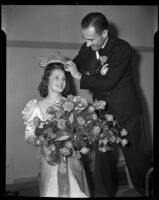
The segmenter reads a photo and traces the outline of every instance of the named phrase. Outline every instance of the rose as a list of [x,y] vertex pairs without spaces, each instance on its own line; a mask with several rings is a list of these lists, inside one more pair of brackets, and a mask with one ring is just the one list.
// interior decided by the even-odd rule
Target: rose
[[74,96],[70,94],[70,95],[67,96],[67,99],[70,101],[74,101],[75,96],[74,98]]
[[66,111],[71,112],[73,110],[74,106],[75,105],[71,102],[65,102],[62,106],[65,112]]
[[123,136],[129,135],[128,134],[127,130],[123,128],[120,133],[122,137]]
[[93,120],[96,120],[97,119],[97,115],[95,114],[93,114],[92,117]]
[[127,145],[128,141],[126,139],[122,139],[121,142],[122,146],[123,146]]
[[64,130],[66,127],[66,120],[62,119],[59,119],[58,122],[57,127],[62,130]]
[[103,128],[103,131],[107,132],[109,129],[108,125],[105,124]]
[[68,140],[65,144],[65,148],[66,147],[69,149],[73,148],[72,147],[72,143],[69,141]]
[[95,108],[99,110],[100,109],[104,109],[106,105],[106,101],[100,100],[102,101],[98,101],[96,100],[93,105],[95,106]]
[[85,147],[84,147],[79,151],[83,154],[87,154],[89,150],[89,148]]
[[104,137],[104,133],[102,133],[104,132],[100,133],[100,137],[103,138]]
[[84,121],[83,117],[79,116],[78,118],[77,116],[77,121],[79,125],[84,125],[85,123],[85,119]]
[[62,115],[63,114],[61,110],[57,110],[55,114],[55,115],[57,119],[61,119],[60,118]]
[[120,143],[121,142],[121,138],[117,137],[116,139],[116,143]]
[[89,112],[93,113],[95,110],[96,109],[92,106],[88,106],[90,107],[88,108]]
[[94,135],[98,135],[99,132],[100,134],[101,128],[98,126],[94,126],[92,132]]
[[115,142],[116,141],[116,137],[114,136],[113,136],[110,138],[111,142]]
[[103,139],[103,143],[105,146],[108,142],[108,139],[106,138]]
[[106,114],[105,117],[107,121],[113,121],[113,115],[109,114]]
[[103,147],[99,147],[99,150],[103,152],[106,152],[107,150],[107,149],[104,145]]
[[81,98],[81,102],[85,107],[87,104],[87,100],[85,98]]

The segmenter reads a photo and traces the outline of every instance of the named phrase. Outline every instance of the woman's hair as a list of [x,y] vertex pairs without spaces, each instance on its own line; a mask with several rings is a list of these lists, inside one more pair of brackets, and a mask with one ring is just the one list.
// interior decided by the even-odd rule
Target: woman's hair
[[108,22],[106,18],[102,13],[98,12],[93,12],[88,14],[82,19],[81,24],[82,29],[86,29],[91,26],[95,28],[97,34],[98,32],[99,36],[103,31],[103,30],[108,29]]
[[63,71],[64,71],[64,72],[66,76],[66,85],[64,91],[62,93],[63,96],[65,96],[69,93],[70,87],[68,77],[68,75],[66,71],[65,73],[64,66],[62,63],[58,63],[58,62],[56,63],[51,63],[49,64],[45,67],[43,76],[42,76],[40,84],[39,84],[37,89],[38,89],[40,96],[45,98],[46,96],[47,98],[48,92],[48,88],[50,75],[51,75],[53,70],[59,69]]

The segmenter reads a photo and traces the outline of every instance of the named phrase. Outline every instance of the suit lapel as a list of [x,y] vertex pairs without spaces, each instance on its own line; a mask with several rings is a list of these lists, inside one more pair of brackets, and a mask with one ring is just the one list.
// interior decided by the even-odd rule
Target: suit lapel
[[[103,56],[105,56],[109,57],[109,53],[110,54],[113,43],[113,39],[114,40],[112,36],[109,36],[109,37],[108,41],[103,50]],[[93,71],[94,74],[98,74],[101,69],[102,66],[100,61],[98,58],[98,61],[94,69],[94,73]]]
[[[89,65],[88,63],[88,68],[87,68],[89,71],[91,75],[95,75],[95,74],[99,73],[99,72],[101,68],[102,67],[101,62],[98,58],[98,61],[96,57],[96,52],[92,51],[89,47],[88,61]],[[108,39],[108,41],[103,50],[104,51],[104,55],[108,57],[109,55],[113,44],[114,38],[110,35]]]

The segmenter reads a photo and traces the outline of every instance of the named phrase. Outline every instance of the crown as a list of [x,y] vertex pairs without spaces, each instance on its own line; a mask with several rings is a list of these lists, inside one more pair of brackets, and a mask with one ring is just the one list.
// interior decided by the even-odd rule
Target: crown
[[39,61],[40,59],[39,64],[41,68],[45,68],[48,64],[53,63],[60,63],[64,65],[65,65],[66,61],[71,60],[70,58],[62,55],[61,52],[57,51],[59,52],[55,55],[51,55],[47,57],[43,56],[45,57],[41,57],[40,56]]

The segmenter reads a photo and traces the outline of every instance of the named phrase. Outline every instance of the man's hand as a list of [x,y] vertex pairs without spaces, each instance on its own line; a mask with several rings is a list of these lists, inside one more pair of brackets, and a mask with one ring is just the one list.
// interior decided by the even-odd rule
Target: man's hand
[[75,63],[71,61],[67,61],[65,65],[65,71],[70,72],[73,78],[80,80],[81,78],[81,73],[79,72]]

